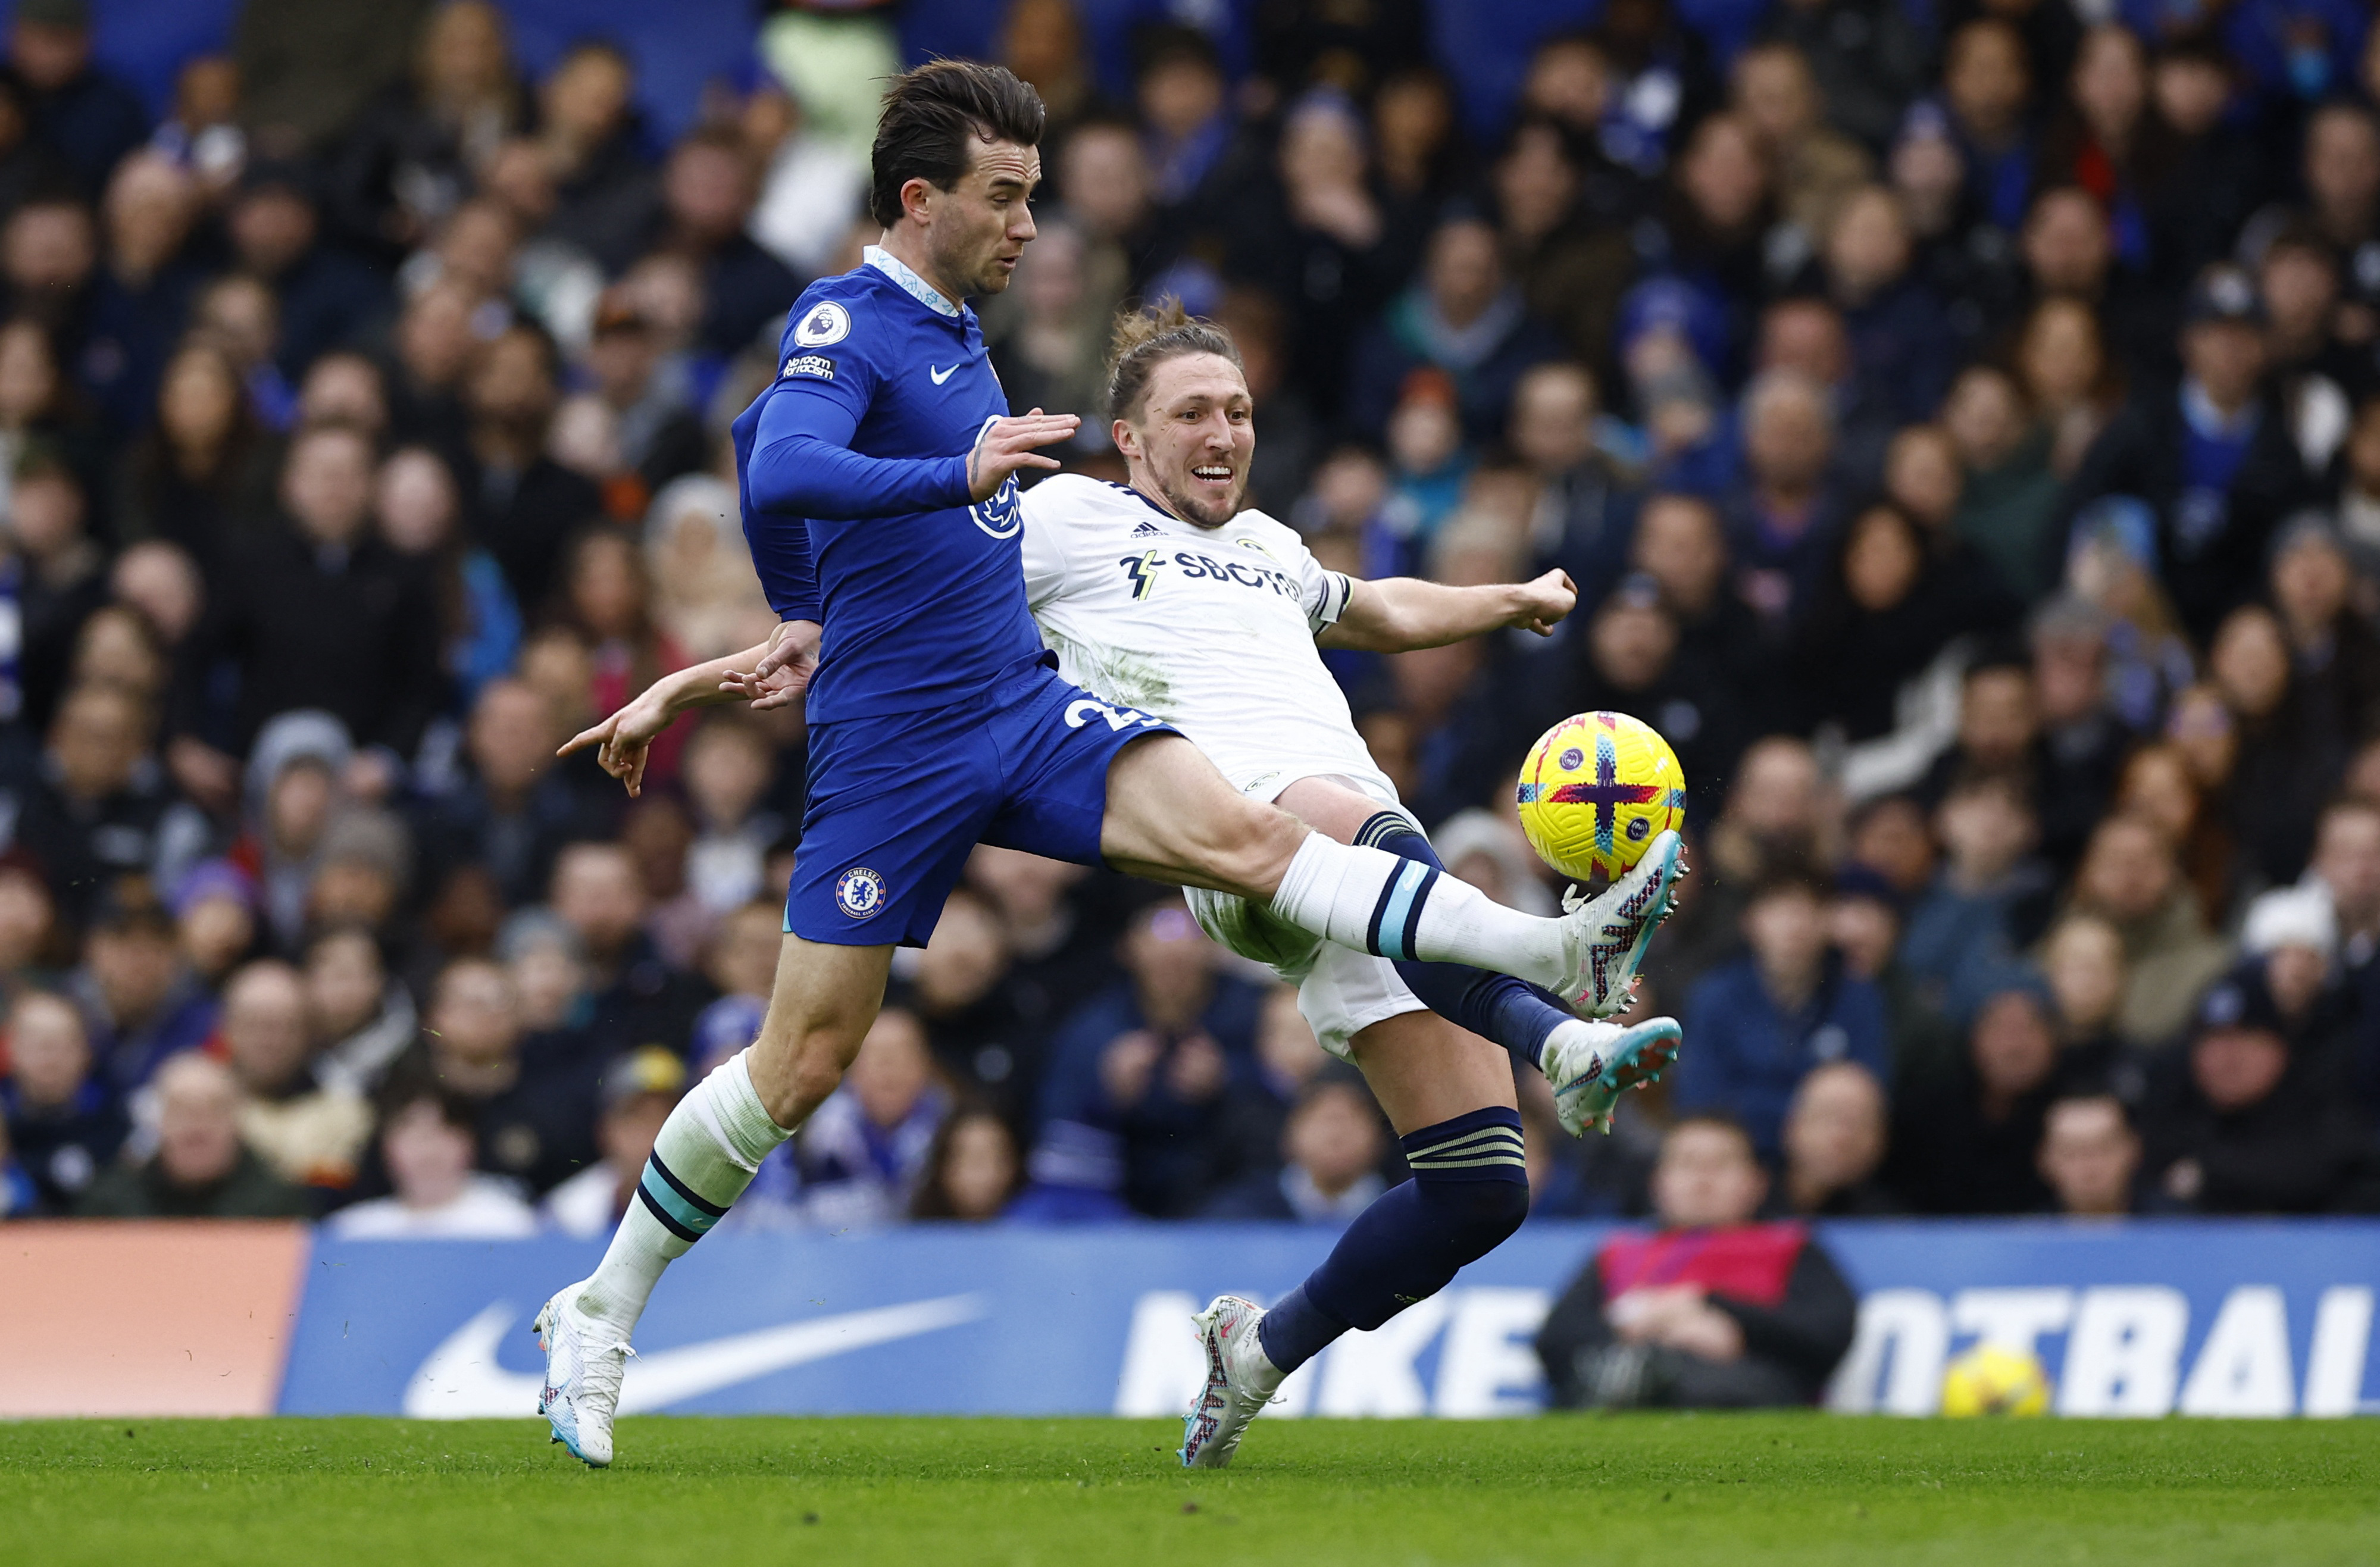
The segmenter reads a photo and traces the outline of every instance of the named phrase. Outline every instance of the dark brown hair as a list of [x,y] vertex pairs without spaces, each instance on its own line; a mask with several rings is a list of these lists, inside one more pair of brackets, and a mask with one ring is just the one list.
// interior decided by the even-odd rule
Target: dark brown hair
[[1111,342],[1106,378],[1107,403],[1111,417],[1130,420],[1138,415],[1153,370],[1169,359],[1188,355],[1209,354],[1224,358],[1245,373],[1245,364],[1231,334],[1210,321],[1190,316],[1178,299],[1168,298],[1152,308],[1127,310],[1117,318]]
[[969,141],[1012,141],[1027,147],[1038,145],[1045,127],[1046,110],[1036,90],[1002,66],[938,58],[893,78],[885,95],[871,154],[870,214],[888,228],[903,216],[901,190],[908,180],[920,177],[940,189],[953,189],[969,166]]

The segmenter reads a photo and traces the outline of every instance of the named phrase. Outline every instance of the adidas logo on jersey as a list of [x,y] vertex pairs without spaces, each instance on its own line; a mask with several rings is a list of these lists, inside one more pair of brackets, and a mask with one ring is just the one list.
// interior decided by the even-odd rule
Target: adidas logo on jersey
[[1136,524],[1130,536],[1134,538],[1161,536],[1164,531],[1151,523],[1145,520]]

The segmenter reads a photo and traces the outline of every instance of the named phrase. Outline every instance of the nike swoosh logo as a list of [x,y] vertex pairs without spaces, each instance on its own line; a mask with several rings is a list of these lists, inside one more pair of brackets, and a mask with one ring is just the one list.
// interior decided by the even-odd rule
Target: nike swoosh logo
[[935,385],[941,386],[962,366],[955,364],[948,370],[939,370],[929,365],[929,377]]
[[[618,1412],[624,1415],[653,1411],[786,1368],[972,1321],[986,1314],[979,1296],[961,1294],[817,1318],[630,1357]],[[431,1351],[407,1383],[401,1406],[407,1417],[453,1419],[523,1416],[536,1412],[542,1381],[541,1372],[510,1372],[498,1364],[498,1345],[521,1315],[517,1307],[501,1300],[481,1310]]]

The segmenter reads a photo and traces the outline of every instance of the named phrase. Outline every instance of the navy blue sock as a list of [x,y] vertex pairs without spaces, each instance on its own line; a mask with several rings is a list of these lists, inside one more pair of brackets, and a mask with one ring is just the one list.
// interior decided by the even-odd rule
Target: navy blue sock
[[1257,1330],[1266,1357],[1285,1372],[1293,1370],[1349,1329],[1374,1330],[1402,1309],[1439,1292],[1464,1264],[1490,1251],[1517,1229],[1528,1212],[1529,1193],[1520,1117],[1514,1110],[1489,1106],[1426,1128],[1400,1139],[1415,1178],[1390,1190],[1355,1219],[1320,1267],[1261,1317]]
[[[1406,985],[1425,1005],[1465,1029],[1505,1047],[1521,1063],[1542,1070],[1542,1049],[1556,1028],[1574,1017],[1552,994],[1512,977],[1455,964],[1399,961],[1395,966]],[[1444,867],[1427,839],[1402,812],[1380,811],[1366,820],[1354,841],[1443,870]]]

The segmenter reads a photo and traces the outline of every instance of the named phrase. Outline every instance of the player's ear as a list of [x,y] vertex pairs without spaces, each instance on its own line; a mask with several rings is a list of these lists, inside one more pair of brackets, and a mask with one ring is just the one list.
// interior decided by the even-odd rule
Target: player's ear
[[1111,428],[1111,439],[1119,453],[1128,460],[1140,455],[1138,435],[1133,425],[1126,419],[1119,418],[1113,420]]
[[929,180],[918,176],[904,182],[899,193],[905,215],[921,224],[929,222],[931,214],[931,199],[938,191]]

